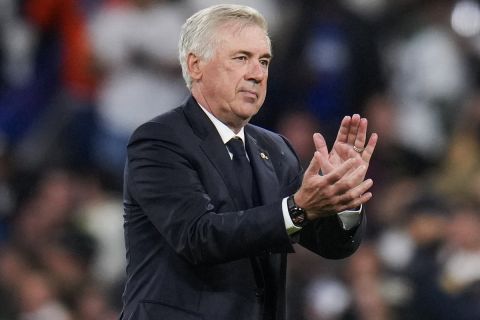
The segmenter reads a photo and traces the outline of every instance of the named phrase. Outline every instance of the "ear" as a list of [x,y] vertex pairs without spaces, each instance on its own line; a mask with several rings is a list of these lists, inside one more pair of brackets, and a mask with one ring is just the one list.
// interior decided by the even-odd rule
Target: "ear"
[[192,79],[197,81],[201,79],[202,78],[202,74],[201,61],[199,57],[192,53],[190,53],[187,58],[187,62],[188,70],[189,74]]

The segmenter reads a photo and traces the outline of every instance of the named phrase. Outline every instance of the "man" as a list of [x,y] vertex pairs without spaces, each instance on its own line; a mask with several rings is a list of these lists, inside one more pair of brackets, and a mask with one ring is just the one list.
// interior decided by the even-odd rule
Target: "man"
[[304,174],[292,148],[283,137],[247,123],[261,108],[265,98],[271,51],[265,20],[255,9],[236,5],[218,5],[199,11],[187,20],[182,30],[179,48],[183,74],[192,95],[185,104],[142,125],[130,138],[125,176],[125,236],[128,262],[123,314],[123,319],[285,319],[285,297],[286,253],[294,251],[291,243],[295,241],[326,258],[343,258],[353,253],[359,245],[364,217],[362,212],[348,209],[359,208],[371,198],[370,188],[373,182],[364,178],[377,138],[374,134],[366,144],[367,121],[356,115],[344,118],[334,145],[330,153],[321,134],[313,135],[317,151]]

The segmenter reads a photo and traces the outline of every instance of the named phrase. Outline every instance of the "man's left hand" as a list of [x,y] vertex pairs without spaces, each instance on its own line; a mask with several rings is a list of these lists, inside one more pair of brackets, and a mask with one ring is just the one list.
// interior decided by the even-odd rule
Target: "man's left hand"
[[[320,133],[315,133],[313,137],[316,149],[320,153],[322,161],[321,170],[322,174],[327,174],[344,163],[349,159],[359,159],[363,161],[356,161],[361,165],[368,166],[378,139],[378,135],[374,132],[370,137],[367,144],[365,145],[366,141],[368,122],[366,118],[362,118],[357,113],[352,116],[345,116],[342,121],[334,144],[330,152],[323,137]],[[364,175],[359,183],[365,179]]]

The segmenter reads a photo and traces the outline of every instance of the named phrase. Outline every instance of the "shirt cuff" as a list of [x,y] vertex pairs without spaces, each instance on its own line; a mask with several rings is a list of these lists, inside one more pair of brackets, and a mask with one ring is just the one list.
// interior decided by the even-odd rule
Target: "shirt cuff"
[[358,210],[348,210],[338,213],[338,216],[342,224],[343,229],[348,231],[357,226],[360,222],[362,208],[361,204]]
[[291,220],[290,215],[288,210],[287,201],[287,197],[282,200],[282,209],[285,225],[286,230],[288,235],[291,235],[301,230],[303,228],[294,225],[293,221]]
[[[360,222],[362,208],[361,204],[358,210],[346,210],[337,214],[342,224],[343,229],[348,231],[357,226]],[[291,220],[290,215],[288,211],[287,201],[287,197],[282,200],[282,209],[284,220],[286,230],[288,235],[291,235],[301,230],[302,228],[294,225],[293,221]]]

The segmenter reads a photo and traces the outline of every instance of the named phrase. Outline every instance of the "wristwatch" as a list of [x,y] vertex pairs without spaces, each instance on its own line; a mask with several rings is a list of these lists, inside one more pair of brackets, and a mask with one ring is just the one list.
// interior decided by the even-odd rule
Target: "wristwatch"
[[293,223],[296,227],[303,227],[307,225],[309,221],[306,218],[306,211],[303,209],[297,206],[294,200],[294,196],[292,195],[287,198],[287,206],[290,217]]

